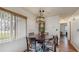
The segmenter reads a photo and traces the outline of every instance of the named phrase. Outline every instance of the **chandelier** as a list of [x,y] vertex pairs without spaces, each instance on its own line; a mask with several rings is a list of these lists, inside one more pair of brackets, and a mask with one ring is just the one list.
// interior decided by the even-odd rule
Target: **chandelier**
[[46,21],[43,19],[45,19],[44,15],[42,14],[44,14],[44,10],[39,10],[39,14],[40,14],[37,18],[37,22],[44,21]]

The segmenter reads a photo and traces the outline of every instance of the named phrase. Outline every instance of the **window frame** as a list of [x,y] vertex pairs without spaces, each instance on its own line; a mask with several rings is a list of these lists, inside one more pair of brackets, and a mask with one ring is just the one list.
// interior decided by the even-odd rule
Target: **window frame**
[[[11,37],[13,34],[12,28],[13,30],[12,26],[13,28],[13,22],[12,21],[15,20],[14,23],[14,28],[15,34],[14,32],[15,38],[16,40],[16,34],[17,36],[16,31],[16,27],[17,19],[15,18],[20,17],[22,17],[20,18],[26,19],[26,25],[27,23],[27,17],[26,17],[22,15],[11,11],[3,8],[1,6],[0,8],[0,12],[3,11],[9,13],[11,15]],[[1,27],[1,32],[2,30],[2,26]],[[26,30],[26,35],[27,33],[27,29]],[[12,41],[12,36],[11,39]],[[2,25],[2,23],[0,24]],[[25,26],[27,27],[27,25]],[[2,18],[2,17],[1,16],[1,18]],[[2,20],[1,19],[1,21],[2,21]]]

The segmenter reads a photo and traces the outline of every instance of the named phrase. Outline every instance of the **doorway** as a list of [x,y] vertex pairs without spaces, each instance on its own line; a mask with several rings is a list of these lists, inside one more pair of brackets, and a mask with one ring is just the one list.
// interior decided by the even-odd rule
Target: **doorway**
[[67,52],[68,50],[68,27],[67,23],[61,23],[60,26],[60,47],[59,45],[60,49],[60,52]]
[[61,23],[60,26],[60,37],[64,37],[62,36],[68,37],[68,28],[67,23]]

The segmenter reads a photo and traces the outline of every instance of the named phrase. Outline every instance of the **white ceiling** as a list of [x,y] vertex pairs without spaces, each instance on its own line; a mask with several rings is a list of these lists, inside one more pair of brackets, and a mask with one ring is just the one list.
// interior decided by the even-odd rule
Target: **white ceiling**
[[41,9],[45,10],[44,15],[45,17],[54,16],[60,16],[62,18],[68,17],[72,15],[73,13],[79,9],[78,7],[23,7],[24,10],[27,10],[33,14],[33,15],[38,16],[39,14],[39,10]]

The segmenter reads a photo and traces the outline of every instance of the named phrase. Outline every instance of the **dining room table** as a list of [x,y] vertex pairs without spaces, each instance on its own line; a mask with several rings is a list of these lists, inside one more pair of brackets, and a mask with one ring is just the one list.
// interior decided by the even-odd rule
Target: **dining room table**
[[[30,45],[28,43],[29,47],[31,44],[31,48],[32,46],[32,41],[33,41],[36,43],[34,44],[35,48],[35,52],[37,52],[37,46],[36,48],[37,42],[41,44],[42,44],[43,53],[45,50],[45,42],[46,40],[50,40],[53,39],[53,36],[49,37],[48,35],[43,36],[45,37],[41,37],[38,35],[34,35],[32,36],[27,37],[30,38],[27,40],[31,42],[30,43]],[[56,51],[56,46],[54,44],[55,49],[54,47],[55,50],[53,51]],[[28,49],[30,48],[28,47],[27,47]]]

